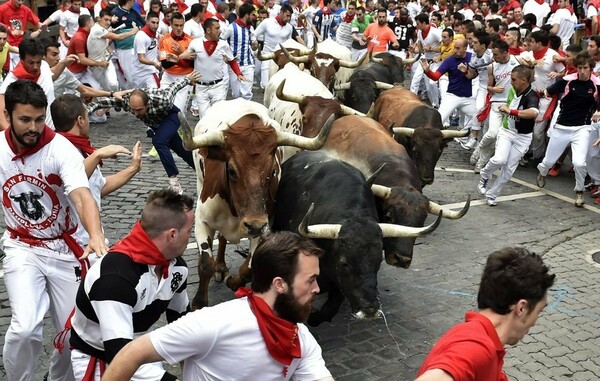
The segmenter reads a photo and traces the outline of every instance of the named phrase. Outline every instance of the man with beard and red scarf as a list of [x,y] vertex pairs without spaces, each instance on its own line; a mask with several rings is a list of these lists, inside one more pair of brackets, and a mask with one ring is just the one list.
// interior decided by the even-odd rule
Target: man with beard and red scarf
[[[73,160],[81,155],[73,145],[45,125],[44,121],[47,105],[47,99],[42,88],[31,80],[19,80],[8,86],[5,94],[6,110],[10,123],[9,128],[0,135],[0,182],[3,192],[3,213],[7,229],[0,240],[0,246],[6,255],[3,261],[4,277],[12,316],[3,347],[3,359],[7,380],[33,380],[35,365],[43,350],[43,323],[45,314],[49,312],[55,329],[61,329],[73,309],[79,280],[78,274],[86,269],[88,255],[94,252],[99,257],[107,252],[98,207],[91,193],[82,160]],[[73,377],[69,352],[67,347],[62,353],[55,351],[51,356],[48,380],[71,381]],[[84,242],[79,227],[80,223],[89,234],[88,247],[83,249]]]
[[184,360],[183,381],[212,379],[227,380],[333,380],[323,360],[320,346],[304,324],[309,315],[313,298],[318,293],[319,257],[323,251],[311,240],[290,232],[283,231],[271,234],[263,238],[253,255],[251,289],[241,288],[235,293],[239,298],[190,313],[177,321],[141,337],[126,345],[113,360],[105,374],[104,381],[129,380],[141,364],[165,360],[172,365]]
[[[8,86],[15,81],[22,79],[26,79],[35,82],[42,87],[48,101],[48,109],[45,115],[47,125],[52,129],[54,129],[53,121],[50,115],[49,105],[54,99],[54,95],[53,74],[48,64],[43,59],[45,52],[42,42],[37,39],[28,38],[23,40],[19,46],[19,51],[20,61],[14,69],[5,77],[4,81],[0,87],[0,110],[4,109],[4,94]],[[0,131],[9,127],[9,122],[6,117],[5,113],[0,113]]]
[[159,77],[162,66],[158,58],[158,41],[156,33],[159,25],[159,15],[153,12],[149,12],[146,17],[146,25],[141,28],[141,33],[137,33],[134,40],[134,45],[135,59],[132,65],[132,72],[134,77],[132,81],[134,88],[156,88],[160,86],[160,81]]
[[[23,4],[24,0],[9,0],[1,5],[0,6],[0,23],[8,27],[8,43],[12,46],[17,46],[25,39],[26,27],[29,23],[33,24],[36,29],[38,28],[45,29],[46,27],[32,11],[32,10]],[[13,69],[18,64],[20,56],[15,53],[10,53],[10,61],[5,64],[4,69],[7,70]],[[39,30],[32,33],[31,37],[34,38],[39,35]]]
[[[173,322],[189,311],[189,302],[186,290],[188,273],[188,267],[182,256],[187,246],[194,220],[193,199],[169,189],[163,189],[150,194],[140,217],[128,235],[114,245],[105,256],[99,259],[90,269],[77,290],[76,307],[71,319],[71,358],[76,381],[97,379],[101,377],[107,364],[112,362],[119,351],[129,342],[148,331],[158,320],[164,312],[168,322]],[[159,362],[142,366],[128,378],[132,380],[159,381],[176,380],[175,376],[166,372]]]

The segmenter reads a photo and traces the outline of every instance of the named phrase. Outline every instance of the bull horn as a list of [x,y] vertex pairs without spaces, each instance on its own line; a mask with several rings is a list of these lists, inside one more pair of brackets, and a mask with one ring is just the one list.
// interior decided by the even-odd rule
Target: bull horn
[[365,114],[358,111],[350,107],[344,105],[340,105],[341,109],[341,114],[344,115],[350,115],[365,116]]
[[302,103],[305,97],[296,95],[286,94],[283,91],[284,86],[286,82],[286,79],[284,79],[277,88],[276,91],[276,95],[278,99],[285,101],[292,102],[300,104]]
[[261,49],[260,45],[259,45],[256,57],[261,61],[266,61],[271,60],[275,58],[275,54],[274,52],[268,53],[262,53],[262,49]]
[[281,43],[280,45],[280,49],[281,47],[282,51],[291,63],[292,62],[297,65],[303,63],[307,63],[310,57],[308,56],[298,57],[294,57]]
[[370,187],[373,186],[375,179],[380,173],[383,169],[385,167],[386,163],[384,163],[374,172],[365,180],[366,184]]
[[441,210],[435,222],[430,225],[421,228],[405,226],[401,225],[380,223],[378,224],[382,232],[384,238],[420,237],[430,233],[434,231],[438,226],[442,218],[442,213]]
[[377,81],[375,81],[376,88],[379,89],[383,90],[387,90],[391,89],[395,87],[394,85],[383,82]]
[[417,61],[420,57],[422,53],[420,51],[417,56],[413,58],[404,59],[403,58],[402,63],[406,65],[407,64],[411,64]]
[[351,83],[349,82],[344,82],[346,83],[341,83],[335,86],[334,85],[334,90],[336,91],[349,90],[351,86]]
[[368,54],[369,54],[369,58],[370,62],[379,63],[379,64],[383,64],[383,60],[384,59],[380,58],[373,57],[373,53],[372,49],[371,49]]
[[414,128],[404,127],[394,127],[393,129],[392,127],[392,131],[395,135],[411,137],[413,134],[415,129]]
[[313,47],[310,49],[297,49],[299,50],[299,54],[303,55],[307,55],[316,54],[318,46],[317,47],[318,40],[315,36],[313,43]]
[[374,111],[374,107],[375,105],[373,101],[366,115],[366,117],[372,118],[373,116]]
[[386,200],[390,198],[392,189],[389,187],[384,186],[375,184],[373,184],[372,186],[371,184],[371,189],[374,196],[383,200]]
[[368,57],[364,53],[358,61],[351,61],[343,60],[339,60],[339,64],[341,67],[352,68],[356,68],[362,65],[366,59]]
[[337,239],[342,225],[336,224],[328,224],[308,225],[309,220],[312,216],[314,209],[314,203],[312,203],[303,219],[302,220],[298,228],[299,234],[305,237],[315,239]]
[[191,151],[198,147],[194,147],[193,135],[193,131],[186,118],[182,112],[179,112],[178,115],[182,132],[183,133],[183,137],[182,141],[184,149]]
[[452,211],[444,208],[435,202],[429,201],[429,208],[428,212],[432,214],[436,214],[441,213],[442,217],[450,219],[458,219],[462,217],[466,214],[469,209],[470,205],[470,195],[469,193],[464,206],[460,211]]
[[296,135],[292,133],[280,131],[277,132],[277,144],[280,146],[292,146],[307,150],[318,150],[324,145],[331,129],[332,125],[335,120],[335,115],[331,115],[327,120],[317,136],[313,138],[309,138]]
[[459,137],[465,137],[469,135],[470,134],[470,130],[468,129],[464,129],[466,130],[443,130],[441,131],[443,139],[447,139]]

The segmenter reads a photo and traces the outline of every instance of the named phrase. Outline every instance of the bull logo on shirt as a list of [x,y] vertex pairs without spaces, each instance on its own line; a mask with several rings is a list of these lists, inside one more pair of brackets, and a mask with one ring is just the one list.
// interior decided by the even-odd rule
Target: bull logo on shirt
[[43,196],[43,192],[35,193],[31,191],[27,192],[22,192],[19,194],[9,194],[9,197],[19,203],[21,212],[30,219],[36,221],[42,217],[44,213],[44,209],[39,200]]
[[16,19],[11,19],[13,20],[9,20],[11,30],[22,30],[22,24],[20,20]]

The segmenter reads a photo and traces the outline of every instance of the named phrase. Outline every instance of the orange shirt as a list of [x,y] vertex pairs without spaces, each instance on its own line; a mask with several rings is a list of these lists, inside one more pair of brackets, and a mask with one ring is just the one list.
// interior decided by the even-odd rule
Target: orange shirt
[[364,34],[365,37],[369,37],[373,38],[368,43],[367,49],[373,49],[373,53],[379,53],[388,51],[388,44],[397,42],[396,36],[392,30],[387,25],[379,26],[376,22],[371,24],[365,29]]
[[[193,37],[184,33],[181,39],[176,40],[169,34],[162,36],[159,42],[159,59],[162,60],[166,59],[166,53],[170,53],[178,55],[186,51],[190,43],[193,39]],[[185,75],[191,73],[193,70],[193,61],[189,61],[189,67],[188,65],[188,61],[184,62],[186,63],[178,64],[164,70],[170,74],[179,75]],[[173,49],[173,45],[178,45],[180,49],[178,54]]]

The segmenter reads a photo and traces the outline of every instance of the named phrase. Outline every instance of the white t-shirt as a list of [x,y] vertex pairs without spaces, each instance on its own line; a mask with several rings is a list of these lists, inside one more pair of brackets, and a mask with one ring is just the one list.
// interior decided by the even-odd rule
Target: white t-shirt
[[[434,49],[439,47],[441,43],[441,37],[442,33],[441,29],[436,28],[435,26],[431,25],[428,33],[426,37],[424,38],[421,30],[417,30],[417,40],[424,46],[428,44],[430,48]],[[428,51],[429,52],[424,52],[424,56],[429,60],[434,58],[435,56],[439,55],[439,53]]]
[[536,16],[536,27],[540,27],[544,24],[543,21],[545,17],[547,17],[551,10],[549,4],[545,2],[540,5],[534,0],[527,0],[523,6],[522,11],[524,15],[531,13]]
[[77,88],[82,84],[69,69],[64,69],[61,74],[54,82],[54,93],[56,98],[66,93],[70,93],[72,94],[77,92]]
[[204,30],[202,26],[194,20],[190,19],[190,20],[186,21],[184,25],[183,32],[191,36],[195,39],[201,38],[204,37]]
[[568,9],[564,8],[557,10],[547,23],[551,25],[559,24],[558,30],[556,34],[560,37],[562,41],[563,49],[566,49],[570,42],[570,40],[575,31],[574,32],[574,27],[577,22],[577,19],[575,15],[571,13]]
[[[551,72],[559,72],[564,69],[564,65],[561,63],[557,63],[553,61],[553,57],[558,53],[550,48],[548,50],[542,59],[544,63],[541,65],[536,65],[534,69],[535,75],[535,81],[531,84],[533,89],[536,91],[540,91],[544,90],[554,83],[555,79],[548,78],[548,74]],[[530,61],[534,61],[533,52],[523,52],[520,56]]]
[[263,52],[268,53],[273,52],[279,49],[279,45],[292,37],[292,26],[288,23],[282,27],[274,18],[267,18],[259,24],[255,31],[255,36],[257,37],[264,35],[264,45]]
[[[477,54],[475,53],[472,54],[469,64],[474,65],[481,65],[487,63],[493,62],[493,56],[491,50],[487,49],[481,57],[477,57]],[[477,68],[479,88],[485,91],[488,85],[488,71],[489,65]]]
[[506,103],[508,97],[508,93],[511,87],[511,75],[512,71],[519,63],[516,58],[510,54],[508,63],[501,63],[495,62],[491,64],[492,70],[492,74],[494,78],[494,82],[493,86],[503,86],[505,90],[501,93],[494,93],[491,97],[490,102],[499,102]]
[[188,45],[188,50],[196,53],[196,57],[194,61],[194,69],[203,74],[199,82],[208,82],[224,78],[228,74],[226,61],[228,62],[233,60],[234,58],[231,48],[227,42],[223,40],[219,40],[215,49],[212,55],[208,55],[204,46],[205,38],[195,39]]
[[274,4],[272,8],[269,8],[267,7],[269,17],[272,18],[276,17],[280,12],[281,6],[277,4]]
[[54,12],[48,17],[52,22],[56,23],[60,23],[63,13],[62,9],[59,9]]
[[[48,104],[45,121],[50,128],[54,129],[54,126],[50,111],[50,104],[54,101],[55,97],[54,92],[54,86],[52,78],[53,74],[47,62],[42,60],[40,70],[40,75],[36,83],[41,86],[48,100]],[[11,70],[4,80],[4,81],[0,87],[0,94],[5,94],[7,87],[18,79]]]
[[63,14],[60,21],[60,26],[65,27],[65,32],[71,39],[75,33],[79,28],[78,20],[81,15],[90,15],[89,11],[86,7],[81,7],[80,13],[74,13],[70,10],[66,10]]
[[107,56],[107,50],[110,40],[103,38],[109,31],[97,23],[92,26],[87,41],[88,57],[93,60],[99,61],[103,61]]
[[293,380],[297,381],[314,380],[332,376],[325,365],[320,347],[305,325],[297,324],[302,357],[293,360],[289,367],[278,362],[270,356],[254,315],[246,298],[240,298],[192,312],[170,324],[150,333],[151,342],[158,354],[171,364],[175,364],[185,359],[183,374],[183,381],[202,380],[255,380],[268,381]]
[[134,48],[135,58],[132,65],[132,75],[135,77],[144,78],[154,74],[158,74],[158,70],[153,66],[141,63],[138,58],[138,54],[145,54],[146,59],[154,62],[158,62],[158,39],[149,37],[145,32],[141,31],[135,35],[134,42]]
[[[79,188],[89,188],[81,154],[63,135],[56,134],[52,141],[30,156],[25,157],[24,160],[12,160],[15,155],[8,144],[5,132],[0,137],[0,185],[7,196],[3,201],[3,212],[6,225],[16,230],[20,228],[25,229],[29,235],[41,238],[52,238],[60,236],[64,230],[75,227],[78,223],[77,212],[71,207],[67,198],[72,191]],[[46,240],[42,246],[35,246],[35,254],[53,257],[60,260],[73,260],[73,254],[62,239]],[[11,234],[7,229],[2,238],[4,246],[30,248],[28,244],[10,238]],[[74,237],[80,245],[86,244],[81,237],[74,233]]]

